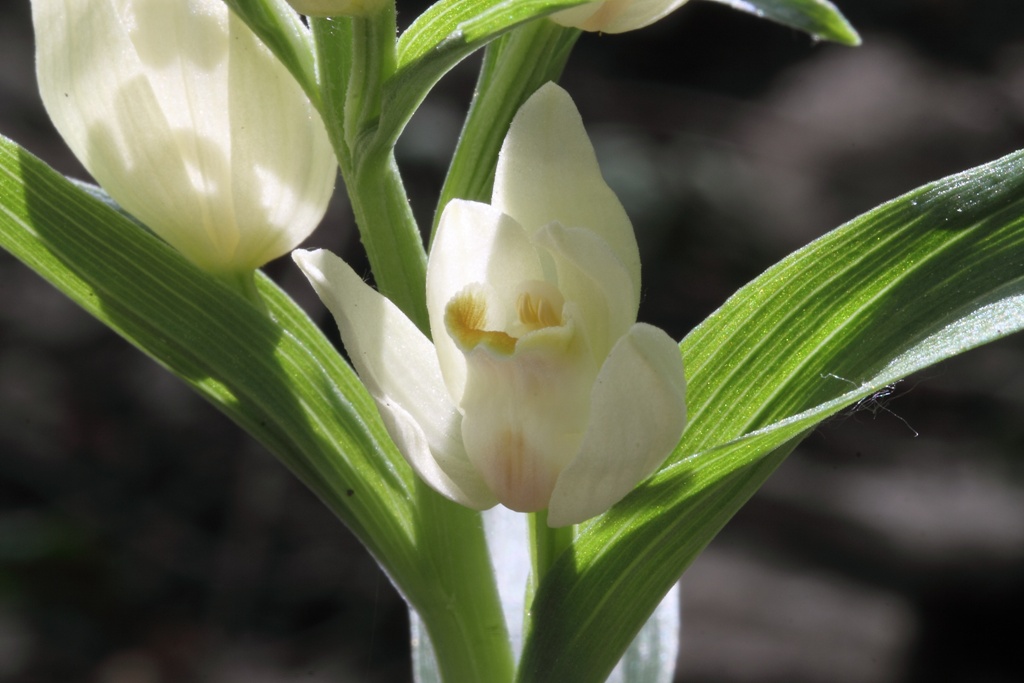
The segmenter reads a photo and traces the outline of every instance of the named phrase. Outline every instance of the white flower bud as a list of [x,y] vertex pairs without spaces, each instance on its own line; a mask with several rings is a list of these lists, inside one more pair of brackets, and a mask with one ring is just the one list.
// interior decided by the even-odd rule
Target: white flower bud
[[199,266],[216,273],[227,274],[250,271],[296,247],[321,221],[334,186],[337,165],[322,120],[289,72],[221,0],[32,0],[38,79],[43,102],[55,126],[88,171],[116,202]]
[[663,18],[687,2],[687,0],[598,0],[554,13],[548,18],[563,26],[578,28],[585,31],[614,34],[630,31],[645,27]]

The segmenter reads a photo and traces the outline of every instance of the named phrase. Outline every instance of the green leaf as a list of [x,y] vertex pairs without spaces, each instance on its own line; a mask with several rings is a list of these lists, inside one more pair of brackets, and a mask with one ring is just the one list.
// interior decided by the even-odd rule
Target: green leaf
[[413,476],[374,417],[375,406],[355,376],[305,314],[267,278],[258,276],[258,287],[270,312],[267,316],[224,283],[187,262],[171,248],[106,203],[69,182],[10,141],[0,137],[0,244],[89,312],[181,378],[271,448],[377,552],[386,557],[408,555],[413,515],[409,500],[415,490]]
[[526,21],[545,16],[561,9],[582,4],[588,0],[505,0],[497,2],[493,0],[441,0],[430,7],[404,32],[399,41],[399,69],[407,68],[428,57],[433,51],[452,49],[450,43],[480,44]]
[[808,33],[817,39],[828,40],[847,45],[854,46],[861,44],[860,36],[839,10],[829,0],[711,0]]
[[1024,328],[1024,151],[921,188],[865,214],[788,257],[741,290],[685,338],[681,346],[687,370],[689,425],[678,448],[657,474],[581,532],[571,553],[556,561],[539,590],[533,608],[535,629],[527,638],[519,680],[569,682],[602,680],[659,600],[716,533],[815,424],[914,371]]
[[381,145],[392,145],[413,113],[436,82],[454,66],[478,49],[504,33],[528,21],[535,20],[559,10],[582,4],[588,0],[505,0],[497,3],[492,0],[440,0],[417,18],[399,39],[396,71],[385,87],[379,136]]
[[223,0],[228,7],[237,14],[286,67],[296,79],[317,110],[321,108],[320,94],[317,86],[316,71],[311,37],[301,18],[285,0]]
[[266,445],[351,528],[426,620],[434,641],[443,645],[441,668],[453,680],[508,680],[511,675],[511,655],[478,514],[447,501],[420,482],[388,437],[371,398],[350,368],[302,310],[267,278],[258,273],[256,285],[266,309],[255,306],[224,282],[200,270],[92,191],[83,190],[7,139],[0,136],[0,245],[89,312],[180,378]]

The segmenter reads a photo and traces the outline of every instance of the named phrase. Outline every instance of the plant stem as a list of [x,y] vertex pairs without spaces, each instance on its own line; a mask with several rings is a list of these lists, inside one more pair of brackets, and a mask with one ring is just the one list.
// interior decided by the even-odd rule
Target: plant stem
[[256,277],[258,271],[254,270],[232,273],[226,273],[219,276],[219,279],[263,313],[268,313],[267,305],[257,288]]
[[572,526],[556,528],[548,527],[547,518],[547,510],[530,514],[529,519],[531,552],[532,556],[532,585],[538,586],[551,567],[564,551],[571,547],[574,539],[574,531]]
[[425,294],[426,266],[426,252],[408,201],[402,180],[392,154],[367,160],[346,182],[350,189],[349,194],[362,242],[366,249],[379,291],[397,305],[425,334],[429,334]]
[[483,681],[490,683],[511,683],[514,671],[510,641],[485,537],[481,516],[442,497],[419,481],[416,502],[420,513],[416,530],[417,548],[426,575],[438,577],[430,583],[421,580],[415,607],[430,636],[441,680],[448,682]]
[[395,67],[395,17],[393,5],[387,4],[380,12],[368,17],[312,20],[313,34],[317,53],[326,125],[339,162],[362,241],[368,256],[378,289],[401,309],[423,332],[428,330],[425,299],[426,252],[391,150],[382,150],[372,144],[380,116],[382,84],[393,74]]
[[[426,333],[429,329],[425,301],[426,255],[390,145],[382,147],[376,137],[381,111],[382,87],[395,69],[395,8],[391,4],[376,15],[360,18],[313,20],[313,34],[317,52],[325,119],[362,240],[380,290]],[[445,681],[489,681],[510,683],[514,667],[504,618],[483,533],[480,515],[446,500],[417,479],[415,501],[415,553],[420,570],[392,577],[419,615],[433,645],[439,677]]]

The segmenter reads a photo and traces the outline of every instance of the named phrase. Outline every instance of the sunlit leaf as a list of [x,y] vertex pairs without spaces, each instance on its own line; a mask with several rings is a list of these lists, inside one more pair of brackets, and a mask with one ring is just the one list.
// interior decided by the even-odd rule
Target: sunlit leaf
[[[406,596],[441,634],[458,634],[458,642],[445,642],[443,668],[453,679],[484,680],[482,671],[497,672],[498,680],[507,677],[511,664],[507,639],[478,514],[440,497],[419,481],[389,439],[374,404],[355,374],[302,310],[268,279],[258,274],[256,283],[265,311],[197,267],[110,205],[98,192],[83,190],[7,139],[0,137],[0,245],[87,311],[180,378],[267,446],[358,536]],[[453,600],[465,608],[449,610]]]
[[541,586],[533,609],[535,629],[528,637],[520,681],[565,683],[602,680],[660,598],[711,539],[803,437],[820,421],[912,372],[1024,328],[1024,153],[1019,153],[923,187],[867,213],[786,258],[737,293],[682,341],[681,347],[687,369],[690,423],[679,447],[660,472],[580,533],[571,557],[562,556]]
[[581,4],[587,0],[505,0],[499,3],[488,0],[441,0],[418,17],[399,39],[397,71],[385,86],[380,132],[382,144],[393,142],[419,104],[436,82],[453,67],[475,51],[515,27],[561,9]]

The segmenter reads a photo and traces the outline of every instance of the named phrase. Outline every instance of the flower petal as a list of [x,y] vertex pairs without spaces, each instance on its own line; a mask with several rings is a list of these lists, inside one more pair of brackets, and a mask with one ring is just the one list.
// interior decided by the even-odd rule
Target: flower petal
[[460,406],[463,411],[462,429],[465,446],[470,459],[503,505],[520,512],[532,512],[546,508],[562,466],[576,453],[587,422],[591,387],[598,370],[583,338],[571,322],[563,326],[542,328],[520,339],[512,355],[497,353],[481,345],[467,353],[468,375],[464,398]]
[[625,32],[645,27],[658,21],[685,4],[689,0],[609,0],[606,6],[611,5],[607,21],[597,30],[612,34]]
[[461,403],[466,377],[466,364],[464,356],[448,333],[445,326],[445,310],[449,302],[469,285],[486,284],[495,292],[514,292],[521,281],[543,279],[540,257],[525,232],[515,221],[487,204],[453,199],[442,214],[429,256],[426,278],[426,296],[432,336],[446,385],[455,404]]
[[605,241],[586,228],[566,228],[556,223],[545,227],[536,235],[535,242],[549,251],[554,259],[557,274],[558,288],[567,301],[575,303],[580,309],[580,320],[586,330],[592,352],[599,363],[603,361],[617,340],[625,334],[635,322],[639,305],[639,292],[634,288],[629,274]]
[[320,222],[333,189],[337,166],[322,122],[288,70],[220,0],[177,0],[171,3],[134,0],[33,0],[39,90],[51,119],[76,156],[113,199],[202,268],[217,272],[248,271],[286,252],[304,239]]
[[336,320],[347,351],[361,379],[375,399],[389,434],[417,474],[439,493],[467,507],[482,509],[493,506],[495,499],[466,456],[461,437],[461,416],[445,390],[436,355],[430,342],[394,304],[369,286],[342,260],[329,252],[296,250],[293,257]]
[[588,228],[606,241],[630,274],[636,292],[640,290],[640,265],[638,248],[632,226],[619,200],[602,177],[592,145],[586,133],[581,117],[568,93],[554,83],[548,83],[536,91],[520,109],[513,120],[501,150],[496,171],[492,206],[516,219],[531,235],[555,220],[567,227]]
[[235,218],[241,235],[239,247],[231,257],[232,262],[254,268],[289,252],[309,236],[322,219],[334,190],[338,164],[321,118],[293,76],[234,12],[230,12],[231,61],[228,78],[231,136],[230,158]]
[[584,29],[589,19],[600,12],[605,3],[605,0],[596,0],[553,13],[547,17],[561,26]]
[[580,523],[607,510],[657,469],[678,442],[686,422],[685,399],[685,376],[678,346],[664,331],[638,322],[616,345],[601,369],[593,388],[589,422],[579,453],[563,470],[553,491],[548,514],[549,524],[554,527]]
[[642,28],[656,22],[685,4],[689,0],[605,0],[604,2],[590,3],[554,13],[550,18],[560,25],[579,28],[586,31],[614,34]]

